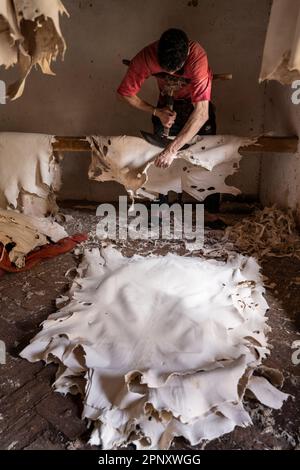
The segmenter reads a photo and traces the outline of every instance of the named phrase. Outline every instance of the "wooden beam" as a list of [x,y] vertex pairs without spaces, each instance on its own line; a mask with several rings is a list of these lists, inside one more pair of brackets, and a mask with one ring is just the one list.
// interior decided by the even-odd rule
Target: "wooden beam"
[[[238,150],[242,154],[267,152],[268,153],[296,153],[298,149],[298,137],[275,137],[265,136],[259,138],[256,144],[252,144],[247,146],[242,147]],[[63,152],[88,152],[91,150],[90,145],[85,136],[77,137],[72,137],[58,136],[53,144],[54,151]]]
[[258,139],[257,143],[242,147],[239,149],[239,153],[244,154],[251,152],[252,154],[253,152],[260,153],[264,152],[271,153],[296,153],[298,149],[298,144],[299,140],[298,137],[283,137],[263,136]]
[[89,142],[87,141],[85,136],[76,137],[68,136],[57,136],[55,137],[56,141],[53,144],[53,149],[54,151],[63,152],[90,152],[91,148]]

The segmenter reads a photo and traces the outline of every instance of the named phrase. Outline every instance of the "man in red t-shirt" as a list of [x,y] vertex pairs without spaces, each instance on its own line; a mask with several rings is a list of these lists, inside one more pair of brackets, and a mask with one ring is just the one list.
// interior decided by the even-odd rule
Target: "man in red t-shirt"
[[[156,159],[155,164],[159,167],[166,168],[170,166],[178,151],[197,134],[215,134],[215,125],[212,107],[210,103],[212,80],[212,73],[209,67],[206,52],[196,41],[190,41],[183,31],[176,29],[171,29],[164,32],[159,41],[148,46],[138,53],[131,62],[127,73],[117,91],[119,96],[133,107],[152,114],[155,133],[162,133],[165,126],[170,129],[170,135],[177,136]],[[140,98],[137,94],[140,90],[143,83],[149,76],[156,76],[160,92],[158,106],[153,106]],[[174,103],[173,112],[167,107],[168,100],[167,96],[170,84],[175,78],[181,86],[173,93]]]

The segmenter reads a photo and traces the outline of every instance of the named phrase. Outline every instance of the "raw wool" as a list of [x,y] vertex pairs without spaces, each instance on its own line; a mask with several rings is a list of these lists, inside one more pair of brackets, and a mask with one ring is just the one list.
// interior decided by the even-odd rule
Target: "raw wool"
[[267,381],[255,378],[263,376],[262,361],[269,353],[266,335],[267,330],[265,314],[268,306],[263,296],[264,291],[258,265],[254,259],[238,255],[225,262],[184,257],[175,255],[125,258],[115,249],[108,247],[100,252],[98,248],[86,250],[69,294],[70,302],[46,320],[41,330],[20,355],[32,362],[42,360],[59,364],[54,388],[61,393],[81,394],[84,406],[82,417],[95,422],[90,442],[105,449],[115,448],[132,443],[139,449],[168,449],[175,436],[184,436],[192,445],[218,437],[233,430],[237,426],[247,426],[252,422],[242,403],[247,387],[269,406],[278,408],[288,396],[276,389]]
[[291,211],[284,212],[275,206],[263,209],[258,211],[253,215],[244,219],[240,222],[226,229],[223,241],[228,241],[233,245],[233,249],[236,249],[242,253],[254,256],[258,259],[269,256],[278,257],[288,256],[300,259],[300,237],[297,231],[295,220]]
[[262,67],[260,75],[260,81],[269,80],[276,80],[285,85],[291,84],[296,80],[300,79],[300,0],[274,0],[273,2],[266,40],[264,51]]
[[23,93],[27,76],[29,75],[33,66],[39,65],[43,73],[47,74],[54,75],[51,69],[51,63],[60,55],[63,59],[66,48],[66,45],[59,26],[59,15],[64,13],[68,14],[61,1],[62,0],[1,0],[0,9],[0,65],[4,65],[7,68],[18,63],[20,71],[20,76],[19,80],[8,87],[8,97],[12,99],[18,99]]
[[53,152],[52,146],[53,136],[41,134],[13,133],[6,133],[0,133],[0,208],[17,210],[27,215],[41,216],[46,215],[55,214],[58,209],[55,200],[54,192],[59,190],[61,182],[61,172],[59,163]]
[[117,136],[111,137],[93,136],[88,138],[92,149],[92,160],[89,172],[89,177],[94,180],[101,181],[115,181],[123,185],[132,197],[146,197],[150,199],[155,199],[158,193],[167,194],[169,190],[181,193],[185,191],[199,201],[203,201],[208,195],[219,192],[224,193],[237,194],[241,193],[237,188],[226,186],[225,181],[226,177],[232,174],[238,169],[241,156],[238,152],[240,147],[252,143],[257,139],[250,139],[231,136],[196,136],[192,141],[189,149],[178,152],[178,156],[168,170],[157,168],[154,164],[155,158],[162,150],[140,138],[128,136]]
[[25,264],[25,256],[36,248],[49,243],[49,241],[56,242],[68,236],[66,231],[58,224],[50,219],[26,216],[13,211],[9,211],[0,209],[0,242],[9,254],[10,261],[15,264],[18,268],[22,268]]

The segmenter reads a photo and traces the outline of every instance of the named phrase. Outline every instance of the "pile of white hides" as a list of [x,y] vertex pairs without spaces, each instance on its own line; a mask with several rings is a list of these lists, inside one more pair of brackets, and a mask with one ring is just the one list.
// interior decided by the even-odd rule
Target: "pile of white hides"
[[243,405],[244,394],[249,391],[268,407],[280,408],[287,395],[276,389],[261,373],[260,365],[269,352],[266,336],[266,311],[268,307],[263,295],[264,291],[256,260],[239,255],[231,258],[227,263],[175,255],[126,258],[109,246],[100,253],[98,249],[86,250],[76,278],[69,293],[70,302],[45,321],[42,330],[22,352],[22,357],[34,362],[42,359],[47,363],[59,363],[54,389],[61,393],[80,393],[84,404],[83,417],[94,422],[91,443],[101,445],[105,449],[117,448],[132,442],[139,449],[168,449],[175,436],[184,436],[193,446],[207,439],[213,439],[231,431],[237,426],[248,426],[251,420]]

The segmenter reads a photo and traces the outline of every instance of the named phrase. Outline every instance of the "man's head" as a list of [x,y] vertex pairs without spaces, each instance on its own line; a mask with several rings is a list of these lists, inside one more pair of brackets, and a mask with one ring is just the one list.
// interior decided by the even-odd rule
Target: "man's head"
[[163,33],[159,41],[158,48],[158,60],[160,65],[165,71],[170,72],[175,72],[183,67],[188,55],[189,49],[189,41],[186,33],[181,30],[177,29],[169,29]]

